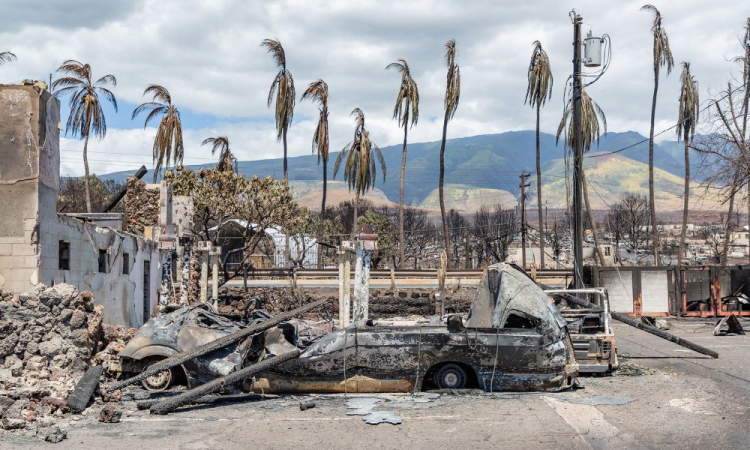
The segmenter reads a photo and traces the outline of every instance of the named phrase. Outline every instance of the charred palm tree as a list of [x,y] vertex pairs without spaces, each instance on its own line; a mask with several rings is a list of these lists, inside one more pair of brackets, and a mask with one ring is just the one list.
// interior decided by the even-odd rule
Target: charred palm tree
[[65,75],[52,83],[52,89],[56,98],[70,96],[70,111],[66,126],[66,135],[69,131],[72,136],[84,139],[83,155],[85,174],[85,182],[84,182],[87,212],[92,212],[91,200],[89,183],[88,144],[91,135],[103,139],[107,132],[106,120],[100,97],[110,102],[117,112],[117,102],[115,96],[106,86],[116,86],[116,78],[112,75],[106,75],[93,82],[92,66],[73,60],[66,60],[56,71]]
[[215,155],[218,150],[219,153],[219,160],[215,168],[220,172],[229,171],[237,172],[237,161],[230,149],[228,138],[224,135],[219,137],[212,137],[204,140],[201,145],[212,145],[211,155]]
[[652,24],[651,31],[653,35],[653,58],[654,86],[652,102],[649,141],[649,199],[651,224],[653,239],[654,262],[655,266],[659,264],[659,243],[658,226],[656,218],[654,191],[654,136],[657,95],[659,83],[660,67],[666,67],[668,76],[674,64],[672,55],[670,50],[668,37],[666,32],[662,26],[662,17],[657,8],[649,4],[642,6],[641,10],[647,11],[652,13],[654,18]]
[[278,72],[270,88],[267,102],[269,109],[275,100],[275,117],[277,133],[277,141],[283,141],[283,163],[284,181],[288,183],[287,146],[287,135],[288,129],[292,123],[295,104],[295,91],[293,78],[291,72],[287,69],[284,49],[278,39],[265,39],[261,44],[272,56],[278,69]]
[[445,168],[444,159],[446,144],[447,129],[448,123],[454,116],[458,106],[460,97],[460,68],[455,62],[457,54],[456,44],[455,40],[451,39],[446,43],[445,62],[448,69],[446,89],[444,101],[444,107],[445,111],[440,152],[439,197],[442,223],[444,245],[446,252],[448,268],[450,268],[453,260],[448,227],[448,219],[445,207],[444,194],[444,176]]
[[[323,187],[321,207],[321,219],[318,234],[318,242],[322,242],[325,219],[327,187],[327,166],[329,155],[328,107],[328,85],[321,78],[309,85],[302,95],[301,100],[309,99],[319,104],[319,120],[312,139],[312,149],[313,153],[317,153],[319,166],[322,160],[323,168]],[[319,245],[318,258],[318,268],[322,268],[322,249]]]
[[16,61],[17,59],[15,54],[11,52],[7,51],[5,52],[0,52],[0,65],[2,65],[6,63]]
[[153,161],[155,165],[153,180],[156,184],[161,168],[169,165],[171,160],[173,165],[182,164],[184,157],[183,135],[179,110],[172,102],[172,98],[167,89],[159,85],[150,85],[144,91],[143,95],[153,94],[152,101],[141,104],[132,113],[131,120],[138,116],[141,112],[149,111],[144,123],[144,130],[155,117],[162,116],[154,139],[153,150]]
[[542,269],[545,264],[544,239],[544,226],[542,208],[542,191],[541,168],[540,141],[540,108],[551,98],[553,83],[553,78],[550,64],[548,56],[539,41],[533,43],[533,50],[528,70],[528,84],[525,102],[536,108],[536,146],[537,196],[539,224],[539,231],[540,263]]
[[355,119],[356,124],[353,141],[346,145],[339,154],[334,164],[334,179],[337,174],[342,162],[344,162],[343,174],[350,190],[355,189],[354,216],[352,236],[356,233],[358,208],[360,196],[366,194],[375,184],[377,176],[377,166],[379,162],[383,176],[383,183],[386,179],[386,167],[384,158],[378,146],[370,140],[369,133],[365,127],[365,116],[359,108],[355,108],[351,114]]
[[682,139],[684,143],[685,171],[684,199],[683,216],[678,261],[678,265],[682,265],[682,261],[685,256],[685,243],[687,227],[690,184],[690,167],[689,146],[695,134],[696,123],[698,122],[700,106],[698,84],[690,72],[690,65],[687,61],[682,63],[681,84],[678,118],[676,131],[678,140]]
[[[587,93],[583,90],[581,100],[581,135],[584,152],[588,152],[595,141],[598,147],[600,135],[600,130],[603,129],[605,135],[607,131],[607,127],[606,116],[597,103],[593,101]],[[573,102],[571,101],[568,106],[563,115],[557,131],[556,138],[558,143],[561,135],[565,132],[567,139],[566,146],[571,150],[573,147],[573,140],[574,136],[573,127]],[[597,222],[590,205],[585,169],[582,174],[583,181],[584,199],[588,217],[591,224],[596,252],[601,264],[604,264],[604,258],[599,245]]]
[[405,170],[407,155],[407,139],[408,129],[417,123],[419,115],[419,94],[417,85],[412,76],[407,62],[403,59],[399,59],[397,62],[389,64],[386,69],[395,69],[399,71],[401,75],[401,82],[393,112],[393,119],[397,120],[400,127],[404,127],[404,140],[403,145],[400,178],[399,219],[399,265],[404,263],[405,238],[404,231],[404,201],[405,179]]

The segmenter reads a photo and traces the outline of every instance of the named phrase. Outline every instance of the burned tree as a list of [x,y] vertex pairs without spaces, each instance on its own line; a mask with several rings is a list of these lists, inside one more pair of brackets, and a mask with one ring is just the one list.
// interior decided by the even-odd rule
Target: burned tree
[[639,252],[643,245],[647,243],[649,238],[648,231],[650,220],[648,201],[646,197],[635,194],[625,194],[616,207],[619,212],[622,226],[628,237],[628,245],[632,254],[632,264],[636,266],[639,258]]
[[518,226],[515,211],[511,209],[504,209],[499,205],[494,205],[493,209],[483,206],[474,214],[473,235],[476,240],[476,244],[478,264],[481,266],[488,264],[505,261],[508,256],[508,249],[518,230]]
[[273,251],[273,245],[269,240],[266,230],[272,229],[288,233],[301,227],[300,223],[306,216],[306,210],[300,208],[292,199],[292,195],[286,183],[268,177],[262,178],[255,177],[248,179],[231,171],[221,171],[214,169],[201,169],[197,173],[187,170],[170,171],[165,174],[165,180],[173,183],[175,195],[188,195],[192,198],[194,211],[193,224],[193,232],[200,240],[209,241],[214,245],[222,245],[229,241],[222,236],[222,227],[229,222],[236,224],[236,233],[231,237],[233,244],[228,250],[224,250],[219,262],[226,281],[243,272],[245,268],[253,268],[253,257],[260,253],[269,257]]

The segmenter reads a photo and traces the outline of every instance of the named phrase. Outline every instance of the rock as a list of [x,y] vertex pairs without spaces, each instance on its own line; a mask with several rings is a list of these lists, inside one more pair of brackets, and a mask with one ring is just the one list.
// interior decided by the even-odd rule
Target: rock
[[79,328],[86,322],[87,316],[84,310],[76,309],[72,314],[69,324],[71,328]]
[[32,371],[39,372],[47,367],[47,358],[43,356],[35,356],[30,358],[25,361],[25,371]]
[[11,334],[0,341],[0,357],[4,357],[16,352],[15,351],[15,348],[19,340],[19,336],[16,334]]
[[63,342],[61,336],[54,334],[46,340],[40,343],[38,347],[38,350],[41,355],[52,357],[57,355],[61,353],[63,349]]
[[98,421],[104,423],[119,423],[122,415],[122,412],[113,405],[105,405],[102,409],[99,414]]
[[20,418],[6,418],[8,417],[2,419],[0,423],[2,429],[7,430],[13,430],[22,429],[26,427],[26,421]]
[[58,443],[67,438],[67,432],[61,429],[55,425],[50,425],[48,426],[38,427],[36,431],[36,436],[41,439],[48,442],[53,443]]

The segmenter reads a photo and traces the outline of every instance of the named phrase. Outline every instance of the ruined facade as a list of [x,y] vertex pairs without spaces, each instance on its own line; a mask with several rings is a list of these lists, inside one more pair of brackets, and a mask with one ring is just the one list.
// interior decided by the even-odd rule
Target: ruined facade
[[0,216],[0,288],[15,292],[30,292],[42,285],[50,286],[67,282],[78,289],[93,291],[97,304],[104,306],[104,323],[140,326],[155,310],[160,279],[159,252],[154,242],[111,228],[99,227],[94,223],[65,215],[58,215],[56,206],[60,181],[59,166],[60,104],[41,83],[25,83],[21,85],[0,85],[0,204],[4,213]]

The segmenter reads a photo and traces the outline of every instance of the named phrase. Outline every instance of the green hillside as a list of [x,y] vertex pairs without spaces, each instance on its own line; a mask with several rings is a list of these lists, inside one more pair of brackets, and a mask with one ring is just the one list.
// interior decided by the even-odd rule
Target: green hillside
[[[482,204],[492,204],[498,199],[504,203],[510,202],[510,196],[519,197],[519,175],[523,170],[535,175],[535,132],[530,130],[449,139],[446,146],[445,183],[451,186],[452,206],[464,210],[470,210]],[[647,192],[648,141],[637,132],[611,133],[602,136],[599,146],[592,150],[602,153],[627,149],[610,157],[598,158],[586,158],[587,166],[593,164],[592,182],[600,183],[603,198],[616,199],[624,192]],[[409,143],[407,161],[405,187],[405,204],[438,208],[437,197],[440,141],[419,143]],[[679,198],[682,194],[682,175],[684,171],[684,160],[682,142],[666,141],[655,145],[655,161],[659,206],[668,209],[678,209]],[[553,135],[541,132],[540,139],[546,197],[549,207],[565,207],[564,148],[557,145]],[[290,183],[297,197],[310,197],[312,191],[321,187],[322,171],[314,154],[288,158]],[[399,196],[399,170],[401,159],[401,145],[382,148],[389,175],[384,183],[379,176],[374,195],[397,203]],[[282,174],[282,159],[271,159],[255,161],[239,161],[238,171],[245,176],[271,176],[280,178]],[[696,181],[701,181],[700,158],[694,155],[691,159],[691,171]],[[347,189],[340,176],[334,180],[330,164],[328,177],[332,189]],[[135,170],[101,176],[107,178],[122,181]],[[593,202],[598,209],[604,205],[600,199]],[[536,185],[532,178],[531,192],[533,197]],[[213,166],[208,164],[201,166],[188,166],[194,169]],[[697,198],[700,191],[696,186],[693,198]],[[334,160],[338,153],[331,153],[330,159]],[[343,190],[337,198],[345,198]],[[591,191],[592,202],[596,195]]]
[[[593,209],[607,209],[625,193],[632,193],[648,196],[648,165],[616,154],[595,158],[584,159],[584,168],[589,188],[589,198]],[[658,210],[664,211],[679,210],[683,205],[684,179],[659,168],[654,169],[655,188],[655,202]],[[549,208],[566,208],[565,160],[553,160],[544,165],[542,177],[543,200]],[[697,209],[721,209],[721,202],[715,191],[706,192],[706,188],[696,183],[691,183],[691,206]],[[529,202],[536,202],[536,179],[532,176]]]

